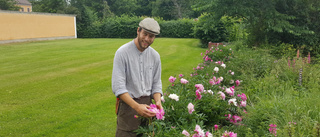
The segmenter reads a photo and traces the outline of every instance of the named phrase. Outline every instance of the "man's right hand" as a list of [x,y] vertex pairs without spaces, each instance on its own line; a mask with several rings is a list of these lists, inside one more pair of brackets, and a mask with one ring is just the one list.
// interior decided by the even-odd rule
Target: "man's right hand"
[[148,118],[150,117],[154,117],[156,114],[155,113],[150,111],[151,110],[147,110],[151,107],[145,104],[140,104],[133,100],[128,93],[123,93],[125,94],[122,94],[119,96],[121,100],[122,100],[132,108],[138,112],[138,114],[144,117]]
[[148,118],[153,117],[157,114],[147,109],[151,109],[149,108],[151,107],[145,104],[138,104],[137,102],[137,106],[132,109],[135,109],[138,113],[138,114],[142,116]]

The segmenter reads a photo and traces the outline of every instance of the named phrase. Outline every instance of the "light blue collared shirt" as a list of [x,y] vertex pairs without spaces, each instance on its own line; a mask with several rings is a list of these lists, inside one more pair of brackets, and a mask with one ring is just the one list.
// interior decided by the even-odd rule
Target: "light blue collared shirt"
[[138,98],[142,96],[149,96],[155,93],[159,93],[164,94],[162,93],[161,72],[161,62],[159,53],[151,47],[149,47],[142,52],[139,51],[134,42],[134,39],[122,46],[116,51],[113,64],[112,81],[112,90],[116,97],[124,93],[128,93],[133,98]]

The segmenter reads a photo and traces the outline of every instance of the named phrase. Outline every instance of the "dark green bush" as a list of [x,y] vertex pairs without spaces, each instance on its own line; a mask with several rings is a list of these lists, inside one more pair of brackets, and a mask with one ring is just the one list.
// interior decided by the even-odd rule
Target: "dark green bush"
[[136,37],[137,28],[139,24],[139,22],[144,18],[133,16],[123,15],[119,17],[106,18],[103,22],[100,31],[101,29],[101,37],[108,38],[132,38]]
[[[131,16],[125,15],[121,15],[123,16],[117,17],[107,18],[103,21],[100,29],[101,33],[101,37],[110,38],[132,38],[136,37],[136,32],[139,25],[139,23],[144,17]],[[159,36],[159,37],[180,38],[193,38],[193,29],[194,21],[190,19],[183,19],[179,20],[165,21],[160,18],[155,18],[158,22],[161,28],[161,32]]]
[[203,47],[207,47],[209,42],[222,42],[227,41],[227,38],[228,34],[226,29],[223,23],[219,20],[214,20],[214,18],[209,14],[202,14],[197,23],[195,24],[194,31],[195,38],[201,39],[200,40],[203,45]]
[[161,31],[160,37],[178,38],[193,38],[193,27],[195,22],[193,20],[189,19],[180,19],[182,20],[178,20],[164,21],[160,23]]

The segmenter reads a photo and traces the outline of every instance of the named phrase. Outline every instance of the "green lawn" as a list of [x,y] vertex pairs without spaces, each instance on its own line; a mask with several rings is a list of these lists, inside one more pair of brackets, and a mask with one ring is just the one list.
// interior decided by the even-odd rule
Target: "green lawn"
[[[111,90],[111,80],[113,57],[116,50],[123,44],[133,39],[71,39],[69,40],[43,41],[38,42],[7,44],[0,45],[0,132],[0,136],[114,136],[116,127],[115,102],[115,97]],[[162,70],[163,92],[170,83],[168,79],[170,75],[176,75],[181,74],[189,75],[201,60],[200,53],[206,50],[197,46],[199,42],[197,39],[177,39],[157,38],[152,46],[160,53],[162,64]]]

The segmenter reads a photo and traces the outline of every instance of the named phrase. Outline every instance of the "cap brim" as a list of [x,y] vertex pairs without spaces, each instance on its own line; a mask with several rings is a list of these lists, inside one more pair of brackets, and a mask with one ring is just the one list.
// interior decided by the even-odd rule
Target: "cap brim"
[[156,35],[159,35],[160,33],[155,32],[140,26],[140,27],[149,33]]

